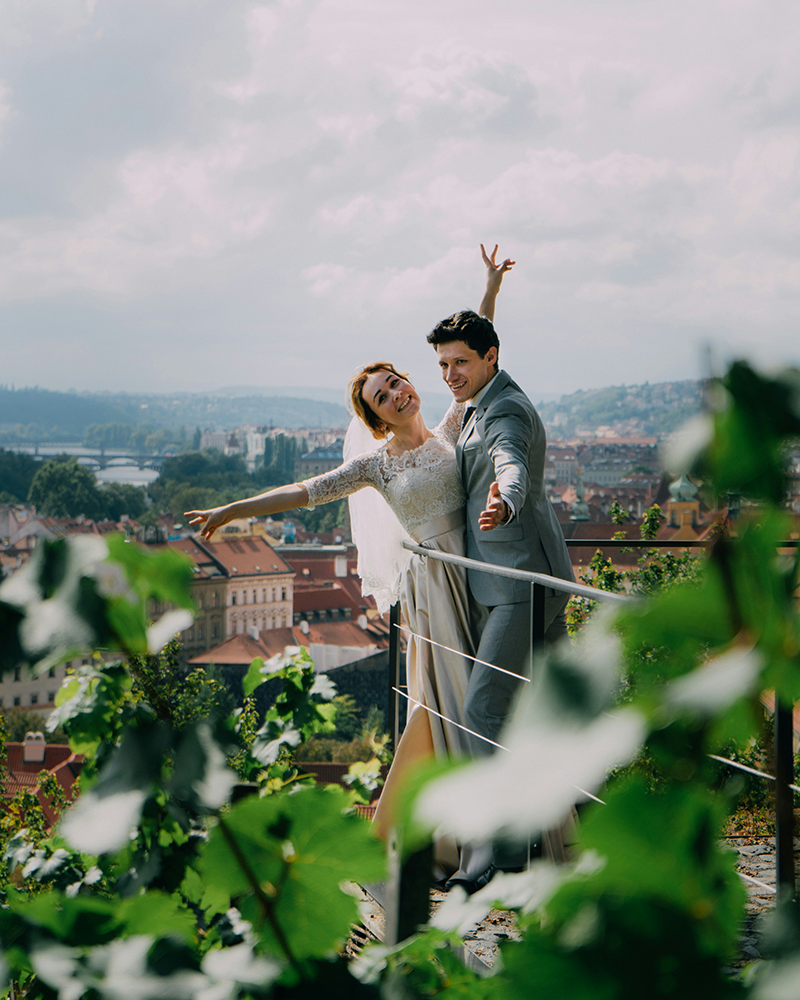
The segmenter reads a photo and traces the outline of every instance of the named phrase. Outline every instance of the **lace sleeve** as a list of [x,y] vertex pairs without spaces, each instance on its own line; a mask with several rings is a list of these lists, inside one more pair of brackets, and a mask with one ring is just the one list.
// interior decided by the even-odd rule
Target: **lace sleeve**
[[379,487],[380,481],[377,471],[377,453],[372,453],[354,458],[334,470],[303,481],[309,495],[308,509],[312,509],[317,505],[343,498],[368,486]]
[[463,418],[466,407],[465,403],[458,402],[454,400],[440,423],[435,430],[452,445],[456,444],[461,430]]

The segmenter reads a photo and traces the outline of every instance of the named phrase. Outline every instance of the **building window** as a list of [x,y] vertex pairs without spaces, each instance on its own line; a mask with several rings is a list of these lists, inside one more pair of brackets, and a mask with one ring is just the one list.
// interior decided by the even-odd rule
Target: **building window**
[[30,705],[34,705],[38,704],[38,693],[33,693],[31,694],[30,699]]
[[215,590],[212,595],[212,608],[217,608],[218,606],[218,594]]
[[48,677],[50,678],[54,678],[55,676],[55,668],[51,667],[48,672]]
[[232,592],[231,598],[231,602],[232,606],[237,604],[237,597],[236,592]]
[[14,707],[19,707],[21,704],[21,700],[19,696],[15,696],[13,700]]
[[203,641],[204,637],[204,623],[200,622],[197,627],[198,633],[198,638]]
[[53,704],[55,700],[56,696],[56,692],[54,691],[49,691],[48,694],[48,703]]
[[14,681],[16,682],[20,681],[21,677],[21,668],[19,667],[15,667],[14,670]]
[[287,599],[287,591],[285,586],[281,590],[281,600],[284,601]]
[[255,604],[257,603],[257,594],[256,590],[253,590],[252,595],[252,603]]
[[212,625],[212,639],[216,639],[219,638],[219,626],[217,622]]

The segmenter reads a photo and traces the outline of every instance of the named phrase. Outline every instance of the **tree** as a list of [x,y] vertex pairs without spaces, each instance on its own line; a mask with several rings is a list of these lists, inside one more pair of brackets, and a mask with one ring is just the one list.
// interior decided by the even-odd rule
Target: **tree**
[[[395,946],[368,946],[353,964],[337,949],[357,914],[341,885],[384,878],[383,852],[341,788],[316,789],[292,768],[292,752],[313,734],[335,731],[334,687],[305,655],[254,661],[243,681],[246,709],[225,719],[204,715],[207,700],[190,698],[187,714],[165,689],[175,676],[171,654],[139,664],[135,684],[127,663],[95,661],[78,669],[59,694],[57,718],[86,760],[81,799],[68,809],[56,837],[31,836],[17,812],[7,845],[0,923],[3,972],[28,1000],[114,1000],[121,995],[241,999],[328,997],[466,1000],[680,998],[684,1000],[769,1000],[796,996],[800,933],[796,905],[780,900],[767,926],[769,956],[739,978],[729,970],[743,921],[745,894],[732,854],[718,843],[735,791],[716,782],[716,755],[731,737],[752,741],[759,722],[752,709],[767,688],[788,706],[800,699],[797,553],[775,557],[792,524],[782,507],[786,478],[781,446],[800,433],[800,371],[762,377],[739,363],[714,395],[713,431],[688,468],[720,491],[746,492],[761,507],[737,521],[735,537],[721,534],[693,582],[642,583],[642,597],[588,623],[582,642],[561,644],[541,655],[498,753],[475,764],[462,761],[411,774],[397,820],[397,852],[407,869],[442,826],[462,841],[537,837],[563,817],[583,789],[603,796],[584,805],[571,864],[534,863],[530,872],[502,875],[468,901],[452,894],[433,919]],[[153,553],[114,539],[75,538],[42,543],[20,573],[0,586],[0,670],[24,663],[41,672],[79,644],[143,655],[186,624],[173,616],[148,629],[144,614],[150,598],[190,608],[191,565],[172,550]],[[518,940],[503,941],[499,968],[485,979],[463,966],[454,953],[463,933],[496,904],[515,911]],[[251,698],[260,685],[275,678],[284,686],[259,729]],[[618,770],[643,746],[661,770],[655,793],[642,774]],[[624,704],[618,704],[620,667],[636,679]],[[374,779],[367,763],[352,773],[366,792]],[[656,532],[660,512],[650,509],[643,534]]]
[[207,451],[203,452],[191,452],[168,458],[164,463],[159,477],[149,486],[148,491],[155,504],[157,510],[170,512],[176,521],[181,521],[185,510],[212,507],[256,492],[254,482],[247,472],[243,459],[237,456],[225,456],[217,452]]
[[320,533],[331,532],[343,527],[346,513],[347,499],[341,499],[315,507],[313,510],[299,509],[291,512],[287,512],[287,516],[291,516],[301,521],[309,533]]
[[57,518],[84,516],[94,519],[104,518],[106,511],[106,505],[93,473],[79,464],[75,456],[61,456],[44,462],[33,477],[28,495],[28,501],[35,506],[40,513]]
[[124,514],[134,519],[139,519],[146,509],[146,493],[144,488],[122,483],[111,482],[100,488],[101,497],[105,505],[106,516],[112,520],[119,521]]
[[28,455],[0,449],[0,495],[4,495],[7,499],[2,502],[13,502],[22,503],[28,495],[32,481],[39,467],[39,462],[35,459]]
[[198,667],[189,673],[180,666],[181,642],[175,637],[157,654],[146,655],[134,654],[129,659],[129,668],[133,678],[132,695],[150,705],[160,720],[167,722],[176,729],[181,730],[199,719],[230,714],[235,707],[233,696],[222,680],[215,676],[215,667]]
[[265,440],[263,467],[255,473],[255,481],[259,486],[270,487],[283,485],[294,480],[294,464],[296,457],[304,452],[306,443],[305,439],[299,440],[292,436],[280,433],[273,436],[268,436]]
[[[45,731],[48,716],[43,714],[19,707],[16,708],[4,708],[0,713],[3,718],[7,734],[6,739],[12,742],[23,742],[27,731]],[[63,729],[58,728],[48,731],[47,743],[65,744],[69,741]]]

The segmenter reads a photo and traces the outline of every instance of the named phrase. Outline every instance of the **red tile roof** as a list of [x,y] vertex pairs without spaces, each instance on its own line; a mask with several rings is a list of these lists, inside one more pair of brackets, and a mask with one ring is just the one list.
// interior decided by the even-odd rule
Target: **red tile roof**
[[279,574],[292,574],[294,571],[266,540],[259,536],[249,536],[244,538],[213,542],[202,542],[197,538],[188,538],[167,542],[168,546],[187,555],[195,564],[198,570],[197,577],[207,577],[226,576],[235,578]]
[[378,618],[379,624],[370,621],[365,631],[354,621],[308,623],[308,633],[304,632],[300,626],[262,630],[256,640],[247,633],[235,635],[218,646],[189,660],[190,664],[197,665],[212,663],[216,665],[249,665],[256,656],[266,659],[282,653],[287,646],[300,646],[308,648],[312,645],[333,646],[367,649],[388,649],[388,627]]
[[7,779],[3,799],[6,803],[22,790],[33,790],[39,799],[48,823],[51,827],[58,818],[58,814],[52,807],[49,799],[39,792],[39,776],[43,770],[53,774],[68,796],[73,785],[83,766],[83,756],[72,752],[70,746],[57,744],[47,744],[44,748],[44,761],[24,762],[24,743],[8,742],[6,746],[7,760]]
[[346,607],[357,614],[360,609],[360,604],[354,608],[353,598],[346,590],[341,587],[335,585],[326,587],[295,588],[293,595],[293,609],[295,613],[300,613],[323,610],[335,610]]
[[203,543],[204,548],[233,574],[237,576],[278,573],[285,574],[295,572],[263,537],[253,536],[244,538],[216,542],[212,541]]

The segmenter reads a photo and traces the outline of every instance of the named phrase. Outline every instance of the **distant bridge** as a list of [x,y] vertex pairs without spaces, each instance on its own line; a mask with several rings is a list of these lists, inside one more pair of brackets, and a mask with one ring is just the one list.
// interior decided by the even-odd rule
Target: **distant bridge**
[[98,449],[85,446],[81,443],[57,442],[21,442],[14,444],[6,444],[2,446],[14,451],[30,454],[34,457],[44,459],[66,454],[76,458],[80,464],[94,471],[103,470],[110,466],[160,470],[169,456],[149,453],[140,453],[118,450],[107,450],[102,447]]
[[94,456],[77,456],[80,463],[95,471],[104,469],[112,465],[116,467],[135,467],[142,469],[151,468],[157,470],[161,469],[168,456],[128,453],[121,452],[117,453],[101,451],[100,455]]

